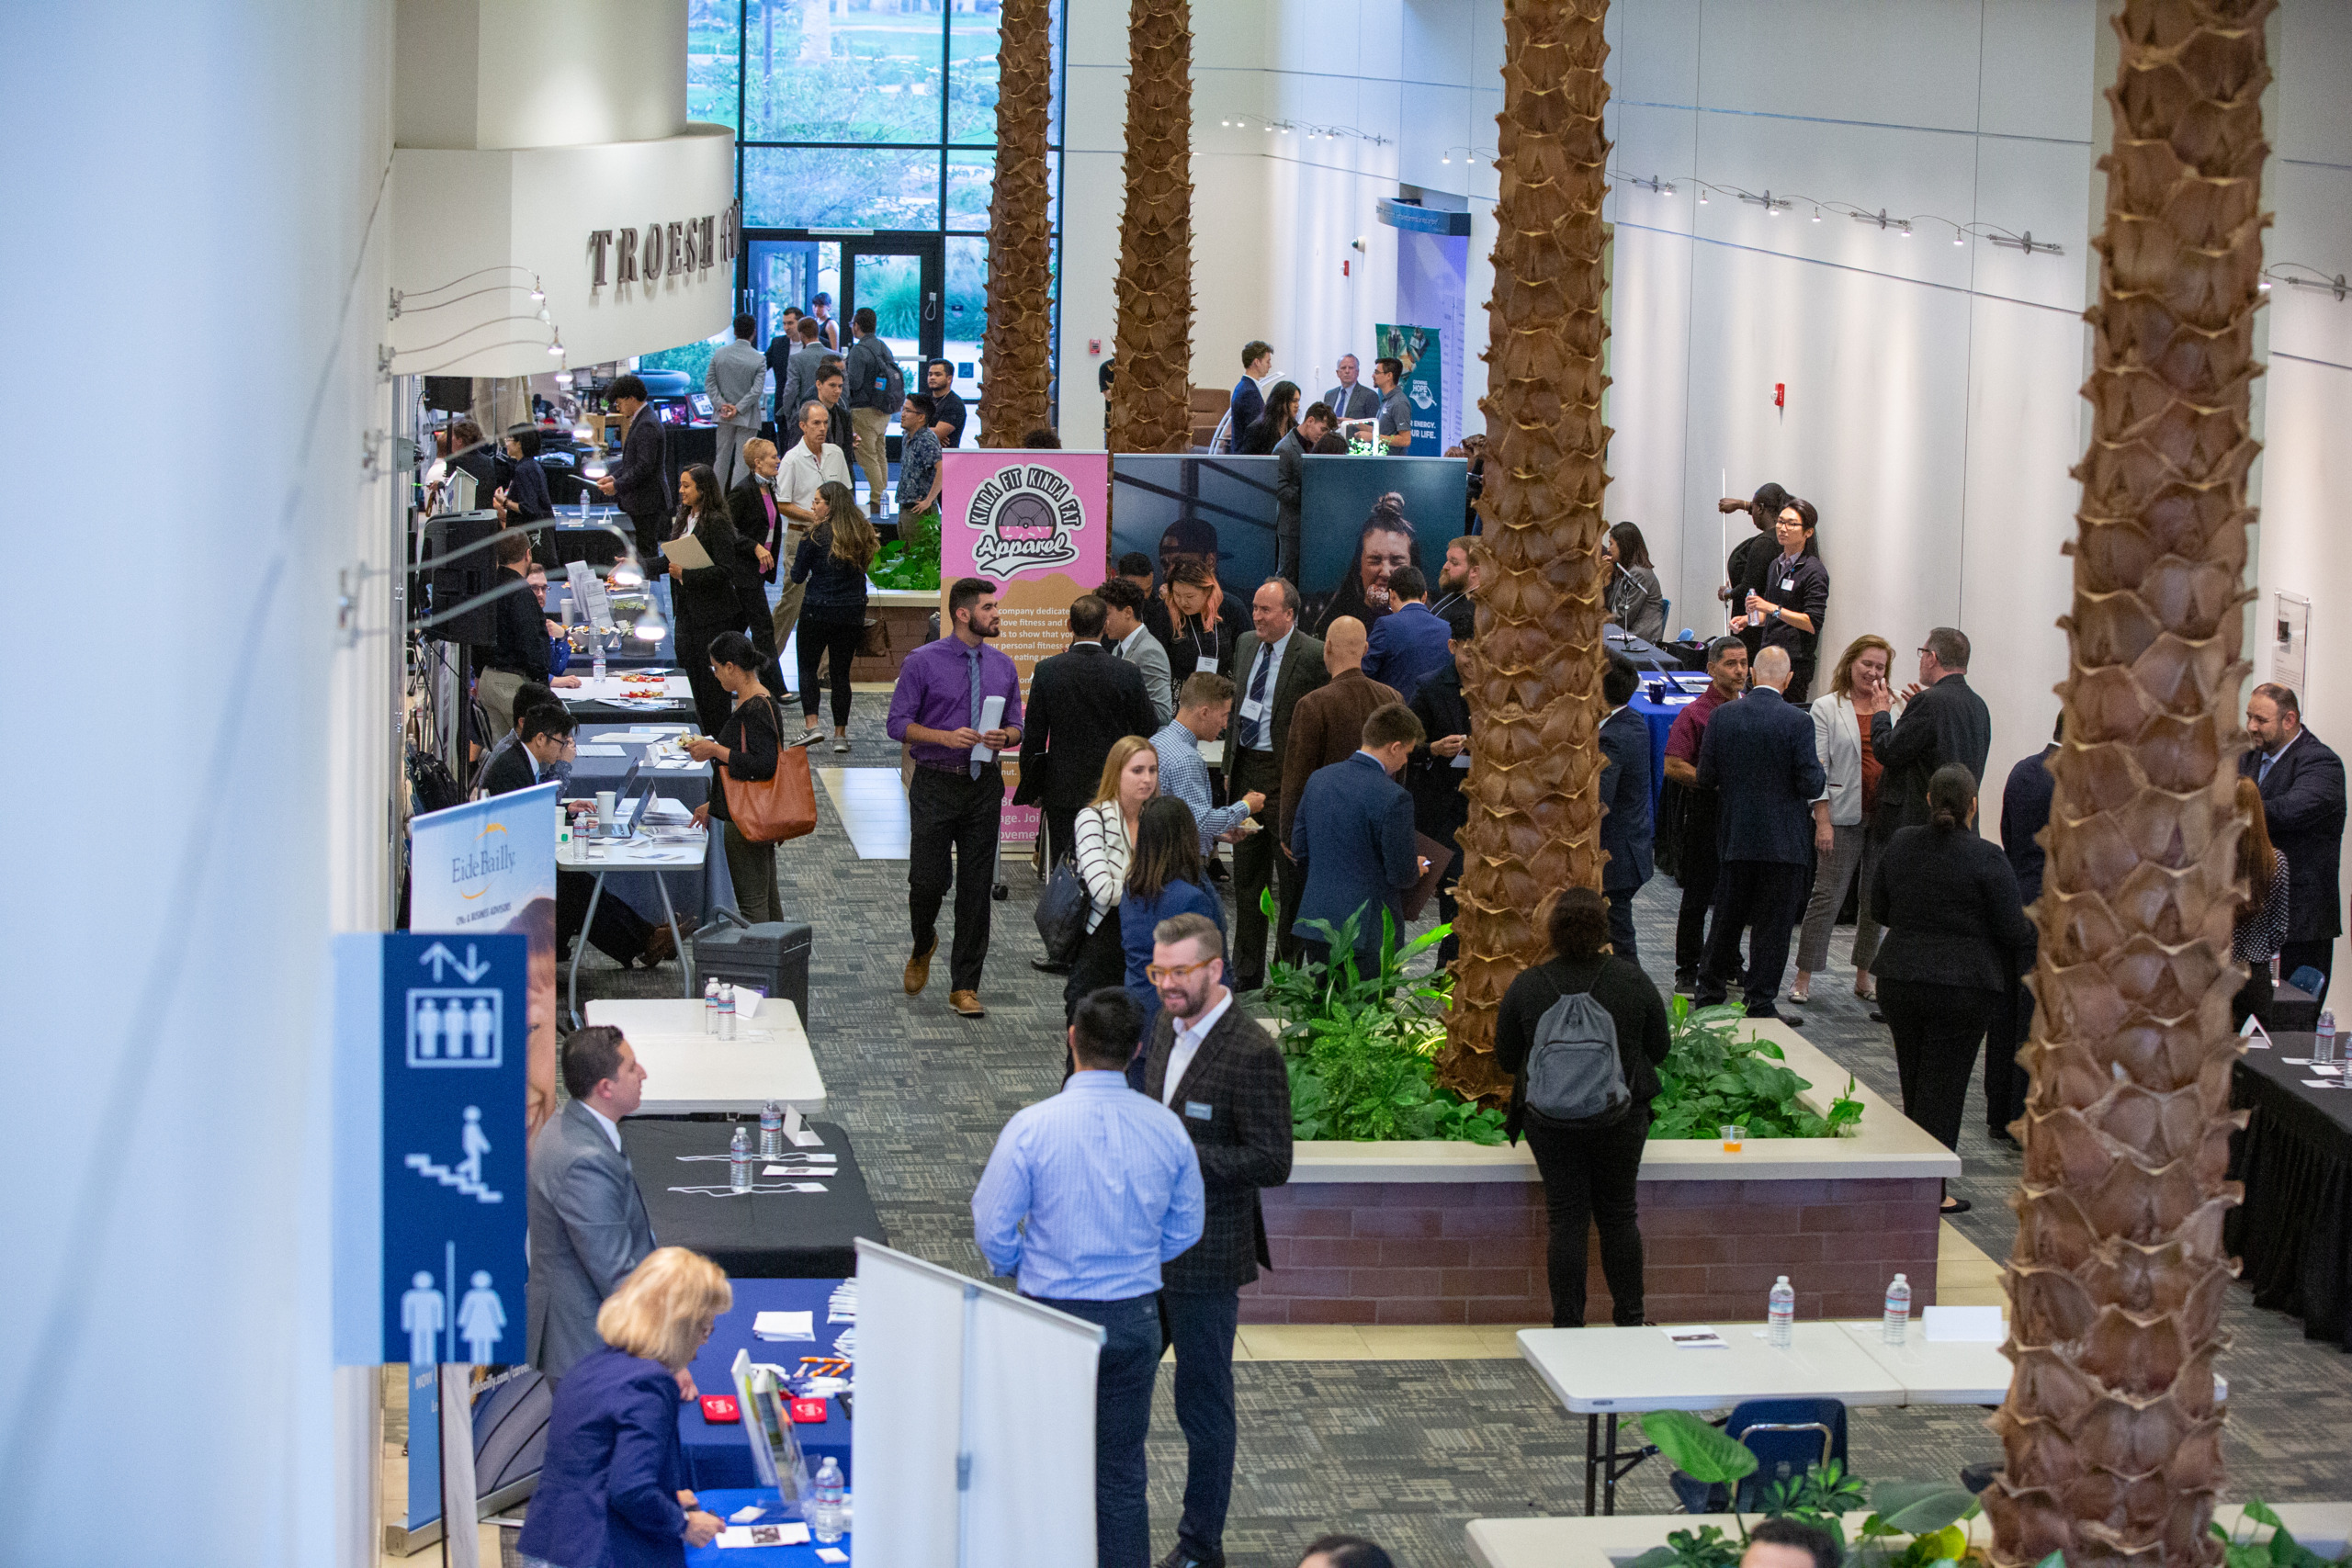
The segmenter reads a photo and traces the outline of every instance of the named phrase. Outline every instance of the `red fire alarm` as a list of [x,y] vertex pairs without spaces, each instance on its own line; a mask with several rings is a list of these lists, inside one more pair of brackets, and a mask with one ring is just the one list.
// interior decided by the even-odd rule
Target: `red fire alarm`
[[1785,383],[1775,383],[1774,407],[1785,411]]
[[1343,277],[1350,275],[1351,263],[1349,259],[1343,257],[1342,265],[1342,272]]
[[1090,356],[1100,356],[1102,352],[1102,340],[1099,338],[1089,338],[1087,351]]

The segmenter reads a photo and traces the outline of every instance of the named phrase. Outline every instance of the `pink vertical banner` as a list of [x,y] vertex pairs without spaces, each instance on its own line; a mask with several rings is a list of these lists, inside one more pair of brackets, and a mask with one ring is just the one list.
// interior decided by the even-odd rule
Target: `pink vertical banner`
[[[943,453],[941,551],[942,621],[947,622],[947,591],[957,577],[980,576],[1000,585],[1001,629],[998,644],[1016,663],[1024,696],[1036,662],[1069,647],[1068,612],[1072,600],[1096,587],[1108,572],[1110,540],[1108,512],[1109,457],[1108,453],[972,448]],[[1031,843],[1038,834],[1040,814],[1035,807],[1006,806],[1001,834],[1006,841]],[[1017,764],[1005,769],[1009,789],[1017,785]]]

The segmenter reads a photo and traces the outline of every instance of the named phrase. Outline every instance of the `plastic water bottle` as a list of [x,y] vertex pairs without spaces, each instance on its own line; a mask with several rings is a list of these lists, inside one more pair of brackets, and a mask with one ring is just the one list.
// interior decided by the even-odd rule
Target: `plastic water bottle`
[[844,1479],[834,1457],[829,1454],[823,1460],[813,1480],[807,1520],[812,1537],[817,1542],[829,1543],[839,1540],[843,1534]]
[[1912,1292],[1905,1274],[1897,1273],[1886,1291],[1883,1306],[1883,1342],[1892,1346],[1901,1346],[1905,1340],[1912,1303]]
[[1768,1302],[1768,1341],[1775,1348],[1789,1348],[1792,1345],[1795,1293],[1788,1277],[1781,1274],[1770,1291]]
[[736,1036],[736,1011],[733,986],[721,980],[718,988],[718,1036],[722,1040],[733,1040]]
[[592,657],[592,677],[600,683],[607,678],[606,651],[602,633],[592,626],[590,632]]
[[783,1116],[781,1106],[771,1099],[764,1105],[760,1115],[760,1155],[763,1161],[774,1161],[783,1157]]
[[704,1023],[706,1034],[715,1036],[718,1032],[718,982],[716,977],[707,978],[704,995]]
[[2314,1064],[2334,1064],[2338,1060],[2336,1029],[2332,1011],[2322,1011],[2316,1028],[2312,1059]]
[[738,1192],[749,1191],[752,1186],[752,1154],[750,1132],[746,1125],[739,1122],[735,1127],[730,1144],[729,1170],[730,1189]]

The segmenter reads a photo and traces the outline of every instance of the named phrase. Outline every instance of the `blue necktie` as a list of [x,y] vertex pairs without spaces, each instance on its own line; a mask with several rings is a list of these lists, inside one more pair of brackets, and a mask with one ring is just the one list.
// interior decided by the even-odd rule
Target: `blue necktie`
[[[976,729],[980,727],[983,703],[980,650],[978,647],[969,649],[969,725]],[[986,764],[976,755],[970,759],[969,771],[971,778],[978,779]]]
[[2277,760],[2276,754],[2267,754],[2262,757],[2258,769],[2256,780],[2258,786],[2267,781],[2267,774]]
[[[1261,645],[1249,693],[1249,701],[1257,705],[1259,714],[1263,716],[1272,645]],[[1256,716],[1243,718],[1239,739],[1244,749],[1257,750],[1262,732],[1262,718]]]

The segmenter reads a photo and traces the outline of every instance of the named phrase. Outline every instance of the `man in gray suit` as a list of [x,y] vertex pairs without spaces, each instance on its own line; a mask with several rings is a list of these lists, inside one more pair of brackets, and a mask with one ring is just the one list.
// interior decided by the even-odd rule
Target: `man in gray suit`
[[766,360],[752,343],[756,325],[753,315],[741,312],[733,318],[734,339],[715,352],[706,373],[706,387],[718,424],[714,468],[723,494],[749,473],[741,457],[742,446],[758,432],[763,418],[763,390],[767,370]]
[[1322,400],[1337,420],[1368,420],[1377,417],[1382,401],[1372,389],[1359,380],[1359,361],[1353,354],[1341,355],[1337,365],[1338,385],[1326,391]]
[[648,1212],[622,1149],[617,1122],[639,1108],[647,1076],[617,1027],[591,1026],[574,1032],[563,1044],[561,1068],[569,1100],[532,1144],[528,1175],[529,1275],[526,1288],[527,1359],[552,1382],[603,1345],[594,1322],[603,1302],[656,1247]]
[[1094,592],[1105,605],[1104,637],[1114,657],[1137,667],[1159,726],[1164,728],[1173,717],[1176,705],[1171,670],[1166,649],[1145,626],[1148,602],[1142,591],[1125,578],[1112,577]]

